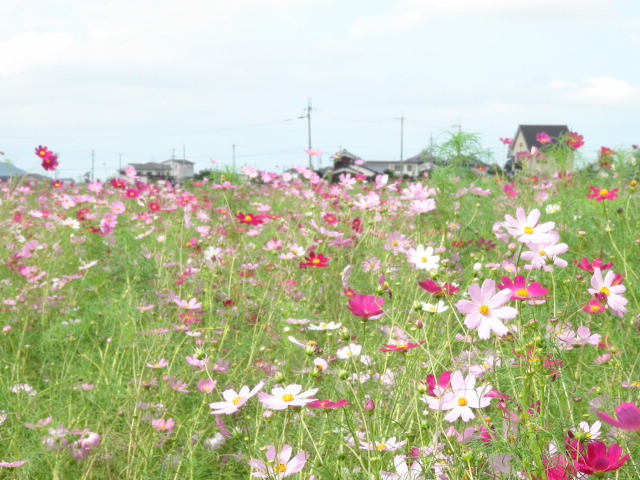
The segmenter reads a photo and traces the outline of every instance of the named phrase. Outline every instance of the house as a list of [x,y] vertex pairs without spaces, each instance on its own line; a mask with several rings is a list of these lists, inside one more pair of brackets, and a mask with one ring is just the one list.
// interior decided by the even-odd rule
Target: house
[[429,162],[426,162],[423,152],[401,161],[369,161],[365,162],[366,166],[380,173],[391,172],[394,176],[399,177],[410,176],[408,177],[416,178],[422,175],[425,171],[429,170],[432,166]]
[[[558,140],[568,134],[570,130],[566,125],[550,125],[538,124],[536,125],[519,125],[510,148],[505,170],[509,176],[524,168],[531,173],[538,174],[548,174],[558,170],[571,169],[572,161],[560,166],[559,161],[566,160],[544,155],[544,151],[557,144]],[[541,148],[543,152],[537,153]]]
[[[159,163],[155,162],[139,163],[131,163],[128,165],[135,168],[139,179],[144,182],[148,183],[158,180],[168,180],[173,182],[177,182],[194,177],[194,163],[186,160],[171,159]],[[124,169],[118,173],[125,175]]]
[[179,181],[186,179],[194,178],[194,162],[182,159],[170,159],[162,162],[161,164],[170,169],[170,176]]

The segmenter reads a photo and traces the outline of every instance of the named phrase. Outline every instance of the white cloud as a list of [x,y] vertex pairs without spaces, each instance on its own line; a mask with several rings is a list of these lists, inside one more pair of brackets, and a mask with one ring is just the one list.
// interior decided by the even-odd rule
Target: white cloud
[[551,90],[558,94],[560,98],[569,102],[586,106],[592,105],[599,106],[624,106],[629,107],[636,106],[640,106],[640,85],[634,85],[625,81],[608,76],[604,76],[578,80],[552,80],[548,85]]
[[53,32],[45,33],[25,32],[0,43],[0,75],[9,75],[37,69],[42,66],[54,64],[64,57],[66,51],[73,41],[73,35],[65,32]]
[[615,9],[620,0],[565,0],[561,2],[555,0],[407,0],[392,11],[382,15],[362,16],[356,19],[351,29],[352,36],[383,33],[392,30],[398,31],[409,28],[429,19],[434,15],[451,15],[487,19],[505,20],[521,22],[572,22],[585,21],[597,23],[611,20],[613,18],[620,18],[620,13]]

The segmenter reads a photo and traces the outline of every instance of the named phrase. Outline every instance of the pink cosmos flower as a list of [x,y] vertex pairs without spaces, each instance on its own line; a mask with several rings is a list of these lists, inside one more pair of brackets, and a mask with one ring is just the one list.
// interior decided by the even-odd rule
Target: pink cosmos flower
[[576,346],[580,346],[589,344],[592,345],[598,345],[601,338],[601,334],[592,334],[589,328],[581,325],[575,332],[572,330],[567,330],[558,335],[558,339],[563,345],[565,349],[570,349]]
[[584,144],[584,137],[575,132],[570,132],[565,135],[565,143],[572,148],[577,149],[583,146]]
[[615,193],[620,189],[616,188],[612,190],[598,188],[593,186],[589,186],[592,192],[586,196],[589,198],[595,198],[598,203],[604,200],[611,200],[620,196]]
[[225,390],[222,394],[225,401],[221,402],[214,402],[208,405],[213,409],[210,414],[231,414],[237,412],[241,406],[245,404],[249,398],[253,396],[264,386],[264,382],[260,381],[250,392],[248,386],[243,386],[238,393],[232,389]]
[[272,389],[271,395],[264,392],[261,392],[257,395],[262,403],[269,408],[279,410],[283,410],[292,407],[303,406],[313,401],[313,398],[308,398],[315,394],[320,389],[316,388],[301,393],[303,386],[296,384],[292,384],[285,387],[276,387]]
[[516,211],[516,219],[509,215],[505,215],[505,225],[509,234],[514,236],[518,236],[518,241],[525,243],[543,243],[553,239],[553,235],[549,233],[555,228],[555,222],[548,222],[538,225],[538,221],[540,217],[540,210],[534,209],[527,215],[522,207],[518,207]]
[[180,298],[175,298],[174,301],[179,307],[190,310],[198,309],[202,307],[202,303],[201,302],[197,302],[196,298],[191,298],[188,302],[184,300],[178,299]]
[[439,377],[437,382],[434,374],[429,374],[426,378],[426,382],[420,382],[429,386],[428,387],[427,394],[431,396],[436,397],[435,390],[436,386],[437,386],[443,389],[451,388],[450,377],[451,379],[451,372],[445,370]]
[[499,139],[503,144],[507,145],[511,145],[513,144],[513,140],[510,138],[504,137],[499,138]]
[[551,142],[551,137],[545,132],[541,132],[536,134],[536,140],[542,145],[544,145],[550,142]]
[[509,289],[512,293],[511,300],[528,300],[534,297],[540,297],[548,294],[548,290],[544,288],[537,282],[533,282],[527,286],[527,281],[525,277],[521,275],[517,275],[513,281],[508,277],[504,275],[501,279],[502,283],[497,285],[500,290]]
[[374,295],[354,294],[349,300],[348,309],[356,316],[363,318],[363,320],[378,320],[384,313],[382,309],[385,301],[383,297],[375,297]]
[[307,452],[303,450],[298,453],[295,457],[291,458],[292,454],[292,447],[286,444],[278,454],[274,446],[268,445],[266,448],[266,453],[267,463],[258,459],[250,459],[248,464],[259,471],[251,473],[253,477],[275,479],[279,480],[299,472],[304,466],[309,456]]
[[446,389],[440,386],[436,386],[434,390],[436,397],[427,399],[429,407],[438,410],[449,410],[449,413],[443,418],[451,423],[460,418],[466,422],[476,417],[471,408],[484,408],[490,405],[491,398],[485,395],[492,390],[491,385],[487,384],[475,388],[476,377],[470,373],[465,379],[460,371],[455,371],[451,378],[451,387]]
[[603,280],[600,268],[594,268],[594,273],[591,279],[591,287],[587,290],[593,295],[597,295],[602,294],[606,296],[606,303],[614,315],[621,317],[627,312],[625,305],[629,302],[622,294],[626,291],[626,287],[620,284],[620,280],[613,271],[609,270]]
[[145,365],[149,368],[158,369],[163,368],[169,365],[169,363],[166,359],[162,358],[157,362],[155,363],[148,363]]
[[407,463],[407,459],[402,455],[396,455],[394,458],[394,465],[397,473],[388,472],[384,471],[380,472],[381,480],[425,480],[425,476],[421,475],[423,468],[421,461],[415,459],[409,466]]
[[472,284],[468,290],[471,300],[459,300],[455,305],[459,312],[465,314],[465,325],[471,329],[478,329],[479,338],[484,339],[488,339],[492,330],[499,336],[506,334],[508,330],[501,320],[514,318],[518,312],[516,308],[503,306],[511,297],[511,290],[506,289],[496,293],[495,281],[487,278],[483,283],[481,288],[478,284]]
[[564,243],[558,243],[560,238],[557,233],[551,232],[549,238],[543,242],[531,242],[526,244],[529,250],[522,253],[521,258],[530,261],[530,264],[525,265],[525,270],[541,269],[547,272],[553,271],[553,266],[557,266],[564,269],[568,264],[566,261],[558,256],[568,251],[568,245]]
[[198,381],[197,385],[197,389],[201,392],[206,393],[208,394],[212,392],[215,387],[217,383],[217,381],[207,377],[202,379]]
[[640,410],[633,402],[622,402],[619,406],[615,407],[615,411],[617,419],[615,419],[608,414],[602,411],[597,413],[598,418],[606,423],[623,430],[636,431],[640,431]]
[[339,400],[335,402],[327,399],[321,400],[314,400],[306,405],[312,408],[316,408],[324,410],[330,410],[339,408],[353,404],[344,399]]
[[27,460],[24,460],[20,461],[15,461],[11,462],[1,461],[0,463],[0,467],[9,468],[15,468],[19,467],[23,465],[27,462]]
[[363,450],[393,451],[399,449],[406,444],[406,440],[398,442],[395,436],[390,438],[382,442],[375,441],[373,442],[367,442],[361,441],[359,448]]
[[160,419],[155,419],[151,421],[151,423],[154,429],[161,432],[165,432],[170,433],[173,429],[175,425],[173,418],[166,419],[168,420]]

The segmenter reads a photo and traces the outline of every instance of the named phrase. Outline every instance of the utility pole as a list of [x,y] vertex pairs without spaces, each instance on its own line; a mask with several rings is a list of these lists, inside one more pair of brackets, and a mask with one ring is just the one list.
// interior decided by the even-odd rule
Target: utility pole
[[307,114],[306,117],[308,121],[308,148],[310,153],[309,154],[309,170],[313,170],[312,154],[311,153],[312,148],[311,129],[311,115],[312,107],[311,100],[312,99],[308,98]]
[[232,146],[232,166],[234,174],[236,170],[236,159],[235,150],[236,146],[234,143]]
[[403,141],[404,121],[404,117],[402,111],[401,113],[401,117],[397,118],[401,121],[401,127],[400,146],[400,161],[403,161]]
[[119,154],[119,176],[122,169],[122,154]]
[[95,181],[95,150],[92,150],[92,155],[91,153],[92,158],[92,162],[91,177],[92,182]]

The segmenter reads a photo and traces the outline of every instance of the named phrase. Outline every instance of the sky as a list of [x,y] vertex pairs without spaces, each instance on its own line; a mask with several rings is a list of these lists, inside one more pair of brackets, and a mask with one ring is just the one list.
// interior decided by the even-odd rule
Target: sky
[[476,132],[500,165],[507,154],[499,137],[513,137],[519,124],[564,124],[584,136],[583,158],[592,160],[601,146],[623,149],[640,142],[638,123],[640,108],[640,1],[627,0],[206,0],[6,0],[0,3],[0,152],[15,165],[30,172],[43,173],[33,149],[42,144],[59,154],[58,178],[77,178],[92,169],[96,179],[114,176],[120,165],[183,158],[195,162],[195,170],[224,166],[249,164],[261,170],[279,171],[291,165],[308,164],[308,108],[310,104],[311,146],[323,152],[319,166],[329,166],[330,156],[343,147],[366,160],[399,160],[445,141],[450,131]]

